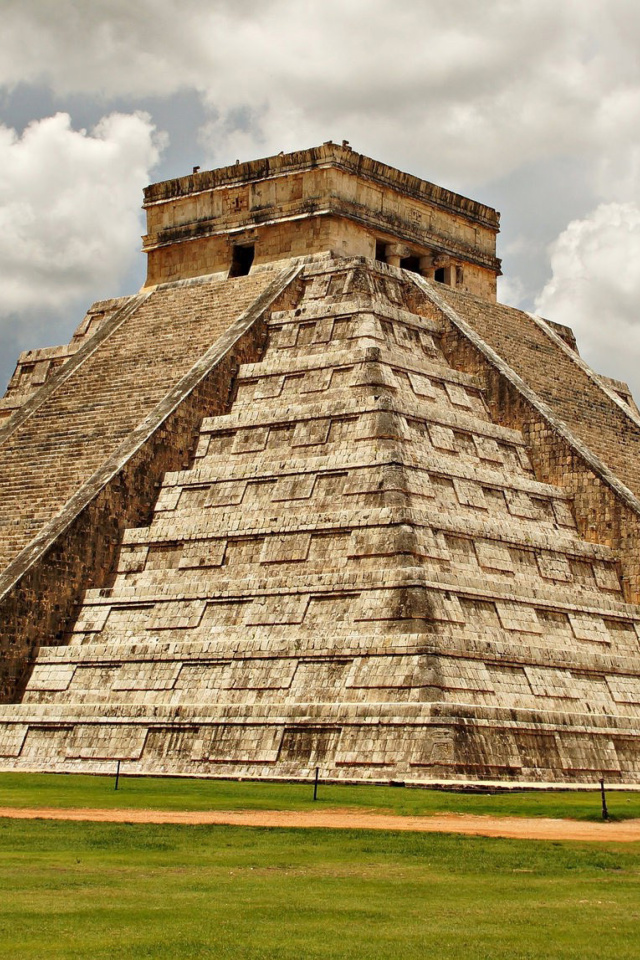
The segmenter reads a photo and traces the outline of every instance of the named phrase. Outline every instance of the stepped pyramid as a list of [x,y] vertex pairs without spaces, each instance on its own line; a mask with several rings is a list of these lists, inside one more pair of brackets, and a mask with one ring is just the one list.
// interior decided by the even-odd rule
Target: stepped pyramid
[[120,760],[129,772],[228,777],[308,778],[318,766],[324,779],[415,782],[480,781],[637,783],[640,779],[640,625],[638,552],[640,419],[625,384],[598,376],[579,357],[570,330],[495,303],[496,212],[329,143],[320,148],[155,185],[147,189],[149,279],[137,296],[93,305],[70,346],[23,354],[5,399],[0,488],[4,504],[0,606],[6,626],[0,734],[1,769],[107,772]]

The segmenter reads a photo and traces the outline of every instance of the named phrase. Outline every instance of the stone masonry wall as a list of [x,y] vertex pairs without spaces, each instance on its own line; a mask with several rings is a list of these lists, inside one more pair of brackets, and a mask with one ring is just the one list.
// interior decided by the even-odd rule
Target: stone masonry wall
[[604,389],[598,377],[590,376],[583,361],[569,348],[563,349],[528,313],[498,304],[490,304],[474,296],[461,294],[440,284],[437,292],[552,410],[557,418],[609,468],[636,496],[640,497],[640,419],[623,401],[616,402]]
[[[42,648],[20,704],[0,708],[0,764],[6,769],[108,772],[121,760],[129,773],[308,778],[319,765],[324,777],[345,780],[493,780],[592,782],[600,775],[622,784],[640,780],[640,608],[623,599],[616,557],[608,546],[580,537],[568,492],[534,475],[538,454],[504,417],[533,422],[511,387],[537,411],[532,393],[497,358],[495,395],[488,407],[483,376],[460,368],[478,361],[468,345],[489,361],[488,348],[439,302],[435,285],[414,285],[411,274],[369,261],[324,258],[307,264],[299,277],[305,291],[268,318],[268,344],[259,361],[240,365],[228,412],[203,419],[196,455],[188,468],[165,473],[150,523],[125,531],[116,574],[103,588],[87,590],[68,642]],[[546,419],[563,439],[563,424]]]
[[123,297],[94,303],[85,316],[68,344],[22,351],[18,359],[15,370],[8,384],[4,397],[0,398],[0,424],[18,409],[53,376],[80,348],[93,335],[119,310],[133,298]]
[[[546,360],[542,364],[523,334],[515,338],[513,328],[496,322],[491,327],[475,299],[458,297],[450,291],[434,287],[430,300],[454,307],[473,330],[486,337],[489,347],[505,350],[499,358],[515,361],[516,373],[529,385],[539,390],[549,407],[550,416],[543,416],[537,408],[465,334],[459,327],[449,321],[442,342],[446,355],[458,367],[481,378],[489,406],[496,420],[522,432],[530,447],[537,478],[568,491],[572,495],[578,527],[584,539],[611,547],[620,559],[622,584],[627,600],[634,603],[640,602],[640,504],[618,484],[613,486],[588,457],[589,453],[601,454],[616,471],[611,480],[625,478],[639,490],[638,460],[633,454],[634,446],[640,447],[640,431],[626,415],[573,364],[568,364],[552,342],[546,341]],[[511,325],[523,317],[520,312],[501,306],[493,314],[487,304],[482,304],[488,315],[508,318]],[[572,444],[558,429],[559,424],[575,431]],[[553,386],[562,388],[560,398],[554,393]],[[545,337],[536,330],[536,341]],[[592,406],[589,401],[591,393],[596,395]],[[624,443],[620,442],[619,430],[623,431]]]
[[[260,285],[251,287],[254,293],[262,292],[249,316],[221,337],[218,351],[207,364],[195,367],[142,423],[74,494],[62,512],[45,528],[28,549],[21,552],[0,577],[0,621],[2,625],[2,667],[0,673],[0,699],[7,701],[20,697],[39,647],[63,640],[85,589],[107,585],[112,575],[124,529],[148,521],[164,472],[186,467],[190,463],[202,416],[224,411],[229,401],[229,392],[238,364],[259,358],[266,336],[264,312],[281,292],[278,274],[270,287],[268,274]],[[296,296],[294,286],[282,302]],[[285,271],[285,287],[294,275]]]
[[326,144],[319,148],[201,173],[148,187],[144,194],[148,225],[143,247],[148,255],[147,285],[229,269],[232,243],[255,243],[256,264],[331,250],[335,255],[375,257],[375,241],[408,244],[412,256],[448,255],[464,266],[465,276],[461,287],[494,301],[499,263],[495,255],[499,216],[489,208],[362,156],[347,147]]
[[46,385],[28,400],[0,432],[0,571],[29,543],[154,408],[244,310],[267,288],[274,275],[270,270],[229,281],[203,278],[157,289],[132,299],[94,334]]
[[230,234],[226,233],[163,246],[153,251],[148,258],[147,288],[157,283],[199,276],[205,273],[219,273],[225,277],[231,265],[233,244],[253,244],[255,248],[254,262],[256,266],[272,263],[277,267],[277,262],[321,252],[333,252],[341,256],[363,255],[373,258],[375,254],[375,238],[348,221],[328,216],[324,214],[281,224],[277,223],[252,227]]

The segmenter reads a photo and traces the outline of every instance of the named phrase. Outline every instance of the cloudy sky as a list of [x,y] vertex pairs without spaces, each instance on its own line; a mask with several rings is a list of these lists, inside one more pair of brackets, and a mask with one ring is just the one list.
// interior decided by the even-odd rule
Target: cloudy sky
[[0,0],[0,392],[21,349],[66,342],[92,300],[137,291],[145,277],[140,245],[142,188],[149,182],[231,162],[347,138],[358,151],[496,207],[502,214],[500,299],[574,327],[585,359],[601,372],[629,381],[640,398],[640,6],[633,0],[409,0],[85,0]]

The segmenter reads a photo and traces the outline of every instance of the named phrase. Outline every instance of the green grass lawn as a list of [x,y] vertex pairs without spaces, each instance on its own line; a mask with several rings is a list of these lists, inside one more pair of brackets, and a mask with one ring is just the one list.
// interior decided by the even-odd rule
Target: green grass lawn
[[[1,773],[0,778],[0,806],[115,807],[180,810],[246,809],[325,809],[329,807],[356,807],[388,811],[401,815],[416,815],[452,812],[506,816],[537,816],[597,820],[601,818],[600,792],[531,792],[476,794],[379,786],[320,785],[317,804],[313,802],[313,784],[221,781],[179,779],[121,778],[119,791],[114,791],[114,778],[70,775]],[[640,817],[640,793],[608,791],[608,808],[613,819]]]
[[429,834],[402,834],[372,831],[271,830],[228,827],[107,824],[4,820],[0,820],[0,956],[20,960],[197,960],[201,958],[257,960],[412,958],[447,960],[608,960],[636,960],[640,950],[640,865],[638,845],[549,843]]

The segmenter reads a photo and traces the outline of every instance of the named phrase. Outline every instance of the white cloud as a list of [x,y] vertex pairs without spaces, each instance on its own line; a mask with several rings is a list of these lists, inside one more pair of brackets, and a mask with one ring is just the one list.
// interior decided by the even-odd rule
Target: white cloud
[[[348,137],[355,149],[467,194],[517,175],[521,197],[527,190],[527,170],[580,170],[568,200],[556,188],[552,226],[538,229],[529,257],[512,257],[519,269],[501,286],[506,299],[531,302],[531,290],[538,287],[546,241],[571,217],[602,204],[594,214],[568,226],[553,249],[553,276],[540,298],[541,310],[574,324],[594,363],[629,377],[629,361],[615,353],[611,333],[630,337],[626,346],[636,349],[633,300],[636,282],[601,266],[612,253],[636,242],[631,203],[640,189],[640,12],[636,0],[484,0],[443,4],[438,0],[232,0],[91,0],[3,0],[0,40],[0,87],[42,83],[61,99],[77,94],[102,103],[118,98],[135,106],[140,97],[168,97],[183,90],[197,91],[208,114],[193,161],[210,166]],[[130,122],[128,147],[113,129],[88,135],[59,130],[59,145],[35,150],[48,128],[33,127],[24,137],[41,159],[42,192],[29,177],[5,193],[2,225],[8,217],[10,241],[0,245],[0,266],[13,278],[5,293],[17,303],[37,303],[45,294],[60,304],[66,291],[104,289],[139,245],[133,221],[156,147],[142,119]],[[0,160],[22,142],[4,131],[0,137]],[[124,163],[116,178],[105,159],[109,143]],[[609,335],[601,336],[594,316],[608,315]],[[90,224],[103,217],[104,243]],[[517,234],[529,237],[527,222],[517,225]],[[44,213],[57,230],[43,229]],[[588,281],[579,275],[589,262]],[[105,183],[101,201],[95,184]]]
[[106,97],[166,95],[188,87],[199,91],[213,114],[201,137],[209,152],[205,162],[214,163],[349,137],[355,148],[460,188],[469,188],[540,158],[573,151],[603,153],[603,180],[610,157],[619,156],[638,134],[631,123],[640,91],[640,74],[636,53],[640,16],[629,0],[609,0],[605,10],[598,0],[485,0],[463,0],[452,6],[436,0],[351,0],[346,4],[339,0],[274,0],[204,3],[199,0],[92,0],[91,4],[66,0],[4,0],[0,48],[0,84],[41,81],[63,96],[76,92]]
[[22,315],[36,311],[61,310],[71,301],[90,296],[98,289],[106,291],[115,288],[139,248],[141,191],[159,157],[160,143],[148,116],[115,114],[103,118],[91,132],[72,130],[69,114],[61,113],[29,125],[21,137],[5,126],[0,126],[0,273],[3,277],[0,315]]
[[637,359],[640,354],[640,206],[636,203],[614,203],[599,205],[589,217],[571,222],[555,241],[550,250],[552,276],[536,301],[535,311],[551,320],[572,326],[576,334],[581,354],[597,371],[629,382],[636,396],[640,398],[640,378]]
[[517,307],[521,305],[525,297],[525,292],[522,282],[518,277],[514,278],[502,276],[498,278],[497,300],[501,303]]

